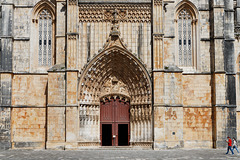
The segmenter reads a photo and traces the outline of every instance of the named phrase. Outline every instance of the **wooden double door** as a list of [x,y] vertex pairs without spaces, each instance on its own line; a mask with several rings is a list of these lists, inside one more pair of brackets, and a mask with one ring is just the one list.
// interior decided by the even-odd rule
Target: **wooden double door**
[[130,120],[129,113],[129,102],[125,101],[125,99],[121,99],[118,97],[115,98],[113,97],[109,99],[104,100],[106,101],[105,102],[101,102],[100,109],[100,127],[101,133],[100,131],[101,145],[104,146],[127,146],[129,145],[130,135],[130,125],[129,118]]

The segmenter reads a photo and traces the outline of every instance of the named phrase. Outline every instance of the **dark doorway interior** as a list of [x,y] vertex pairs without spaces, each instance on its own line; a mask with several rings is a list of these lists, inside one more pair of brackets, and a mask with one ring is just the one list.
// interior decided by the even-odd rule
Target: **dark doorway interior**
[[118,124],[118,146],[128,146],[128,124]]
[[102,124],[102,146],[112,146],[112,124]]

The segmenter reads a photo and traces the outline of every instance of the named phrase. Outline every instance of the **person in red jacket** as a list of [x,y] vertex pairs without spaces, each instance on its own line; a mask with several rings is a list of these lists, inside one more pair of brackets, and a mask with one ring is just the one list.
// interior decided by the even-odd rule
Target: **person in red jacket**
[[232,149],[232,139],[231,141],[230,137],[226,137],[229,139],[225,141],[228,143],[228,147],[226,155],[227,153],[228,155],[228,153],[230,149],[233,155],[234,153]]

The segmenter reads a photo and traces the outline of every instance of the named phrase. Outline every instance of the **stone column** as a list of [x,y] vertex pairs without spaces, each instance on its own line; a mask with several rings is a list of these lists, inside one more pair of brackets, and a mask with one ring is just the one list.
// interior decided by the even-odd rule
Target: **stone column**
[[11,116],[10,118],[11,112],[11,104],[12,86],[12,60],[13,40],[12,42],[13,36],[13,2],[14,1],[10,0],[9,1],[5,1],[0,4],[0,24],[1,22],[0,31],[0,118],[1,116],[0,123],[0,149],[7,149],[11,148]]
[[211,30],[210,34],[211,38],[211,50],[210,48],[211,56],[211,66],[212,80],[211,84],[212,88],[212,104],[213,108],[212,112],[213,116],[213,148],[225,147],[225,141],[227,136],[236,137],[236,97],[235,72],[234,65],[235,67],[234,48],[234,24],[233,17],[234,19],[233,4],[233,0],[215,0],[210,2],[210,14],[211,24],[210,26]]
[[76,69],[77,65],[77,49],[78,34],[79,36],[78,29],[78,0],[67,0],[67,37],[67,60],[67,64],[66,68],[69,70],[70,69]]
[[240,0],[237,0],[236,13],[236,25],[239,26],[240,26]]
[[53,71],[50,70],[48,73],[48,94],[47,103],[48,101],[47,108],[47,143],[46,148],[61,149],[65,149],[66,133],[66,116],[65,87],[65,71],[57,70],[57,69]]
[[[238,88],[236,96],[237,96],[236,101],[237,99],[237,137],[239,141],[240,135],[240,89],[239,91],[240,85],[240,71],[239,66],[240,68],[240,63],[239,50],[238,52],[236,48],[235,52],[236,52],[238,57],[237,62],[237,67],[238,67],[237,71],[236,82],[238,81],[238,83],[236,83],[236,88]],[[237,5],[235,9],[236,9],[235,12],[236,12],[235,15],[236,16],[235,19],[235,35],[238,39],[240,35],[239,30],[240,32],[240,0],[237,0]],[[239,43],[238,41],[237,43]]]
[[67,14],[66,7],[66,0],[56,0],[56,24],[55,22],[56,26],[56,44],[56,64],[64,64],[65,62],[65,49],[66,45],[65,41],[66,25],[66,12]]
[[153,69],[156,70],[163,69],[163,9],[162,0],[153,0],[152,8],[153,12],[152,18],[153,36],[152,41],[153,39]]
[[78,55],[77,57],[78,49],[78,16],[78,0],[67,0],[67,13],[66,11],[67,19],[66,24],[67,34],[66,32],[67,37],[66,42],[67,40],[67,47],[66,45],[67,50],[66,55],[66,88],[66,122],[65,120],[66,126],[66,148],[77,148],[77,144],[79,129],[79,118],[77,98],[78,74],[77,65]]
[[165,144],[164,142],[165,138],[164,125],[164,105],[163,107],[164,101],[164,85],[163,80],[164,82],[163,61],[163,9],[163,4],[162,0],[153,0],[152,3],[152,42],[153,40],[152,47],[152,55],[153,85],[153,132],[154,138],[153,136],[154,145],[153,143],[154,149],[157,149],[164,148]]
[[235,52],[234,43],[235,39],[234,34],[234,15],[233,4],[233,0],[225,0],[225,6],[224,27],[224,69],[226,73],[226,103],[228,116],[227,117],[227,136],[234,137],[236,137],[236,87],[236,71],[235,67],[236,63]]
[[0,121],[0,150],[3,149],[10,149],[11,147],[11,105],[12,81],[12,74],[8,73],[0,73],[0,118],[1,116]]
[[70,72],[68,70],[67,75],[67,81],[66,106],[66,141],[67,143],[65,148],[69,149],[73,148],[77,148],[77,144],[79,129],[79,118],[77,98],[77,94],[78,72],[74,71]]

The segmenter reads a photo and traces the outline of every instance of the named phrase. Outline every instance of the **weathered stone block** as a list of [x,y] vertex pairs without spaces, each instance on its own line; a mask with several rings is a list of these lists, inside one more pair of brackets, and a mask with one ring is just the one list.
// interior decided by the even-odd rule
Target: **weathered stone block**
[[76,88],[78,81],[78,72],[68,72],[67,75],[67,104],[77,104],[77,86]]
[[[203,107],[196,108],[186,107],[188,108],[184,108],[183,113],[183,131],[184,133],[183,138],[186,143],[184,143],[184,147],[188,148],[191,147],[195,146],[196,147],[207,147],[211,146],[212,140],[212,109]],[[207,143],[205,145],[203,142],[203,141]]]
[[10,149],[11,147],[11,142],[10,144],[11,136],[11,126],[10,107],[0,107],[0,150],[5,149]]
[[48,77],[48,104],[53,105],[65,105],[65,73],[63,73],[49,72]]
[[48,127],[47,129],[47,133],[48,139],[47,137],[48,142],[64,142],[65,140],[65,124],[66,126],[65,117],[65,107],[48,107],[48,119],[47,123]]
[[[31,148],[32,147],[43,148],[45,141],[46,131],[46,109],[44,108],[13,108],[12,111],[12,142],[16,143],[19,142],[24,142],[22,143],[18,143],[20,144],[16,146],[21,146],[21,144]],[[39,145],[35,146],[35,142],[37,142],[41,143],[40,147]],[[33,146],[32,143],[28,144],[28,142],[34,142]]]
[[154,94],[155,104],[164,104],[164,83],[162,83],[164,80],[164,74],[163,72],[159,73],[161,72],[157,73],[154,73]]
[[13,81],[12,100],[12,105],[17,106],[46,106],[47,86],[47,75],[16,75],[13,77]]
[[[79,120],[78,113],[78,107],[67,107],[66,114],[66,141],[69,142],[76,142],[78,138],[79,123],[78,118]],[[69,147],[71,148],[70,145]]]
[[[183,78],[183,94],[182,92],[183,98],[183,105],[192,106],[211,106],[211,88],[210,84],[211,76],[209,75],[184,75]],[[199,83],[200,82],[202,83]]]
[[165,73],[164,76],[164,88],[165,104],[168,105],[182,105],[182,90],[183,86],[182,81],[182,73]]

